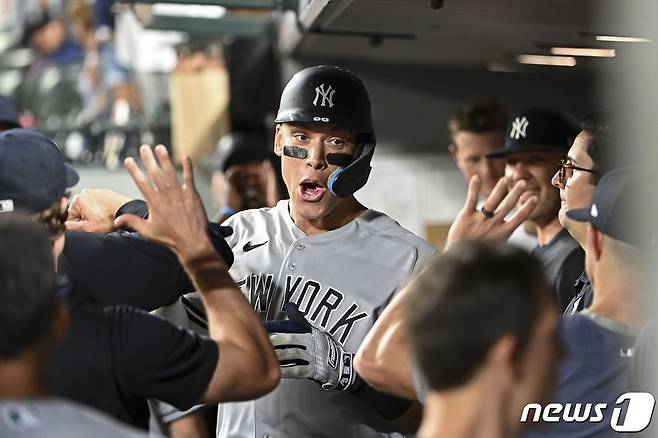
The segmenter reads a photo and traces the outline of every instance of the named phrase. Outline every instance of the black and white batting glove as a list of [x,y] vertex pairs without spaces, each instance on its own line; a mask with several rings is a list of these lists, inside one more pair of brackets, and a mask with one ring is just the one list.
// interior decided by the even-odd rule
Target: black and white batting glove
[[320,383],[325,390],[349,390],[355,384],[356,372],[353,367],[354,354],[347,352],[325,331],[312,326],[305,318],[294,303],[287,303],[285,309],[289,320],[271,321],[266,321],[265,326],[276,352],[281,368],[283,378],[308,378]]

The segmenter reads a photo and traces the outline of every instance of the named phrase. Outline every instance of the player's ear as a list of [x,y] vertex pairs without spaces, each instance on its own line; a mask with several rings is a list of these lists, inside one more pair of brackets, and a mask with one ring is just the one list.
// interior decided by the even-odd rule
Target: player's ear
[[517,349],[518,345],[516,338],[511,334],[508,333],[500,337],[493,345],[487,354],[487,361],[492,368],[496,370],[499,378],[506,378],[511,379],[518,376],[520,370],[518,353]]
[[591,224],[587,224],[587,232],[588,238],[589,252],[596,261],[600,260],[603,251],[603,247],[605,243],[604,235],[593,226]]
[[282,128],[281,124],[277,124],[275,128],[274,148],[274,152],[277,156],[281,157],[282,156],[283,144],[283,137]]

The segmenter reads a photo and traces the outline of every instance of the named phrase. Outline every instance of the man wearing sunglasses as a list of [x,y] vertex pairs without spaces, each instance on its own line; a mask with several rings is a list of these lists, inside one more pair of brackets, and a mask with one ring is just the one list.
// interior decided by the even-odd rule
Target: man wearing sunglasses
[[[538,245],[531,251],[543,261],[546,275],[556,291],[561,311],[565,309],[575,294],[574,284],[584,267],[584,254],[582,249],[563,227],[558,219],[558,212],[560,208],[560,193],[551,184],[551,179],[558,168],[558,163],[572,144],[577,132],[576,124],[565,114],[554,110],[533,108],[522,111],[513,117],[509,126],[505,147],[487,154],[487,158],[505,160],[505,178],[509,188],[520,181],[525,182],[526,189],[519,199],[519,205],[532,197],[537,197],[538,203],[528,219],[536,224]],[[487,205],[488,199],[480,210],[485,216],[492,215],[494,208]]]

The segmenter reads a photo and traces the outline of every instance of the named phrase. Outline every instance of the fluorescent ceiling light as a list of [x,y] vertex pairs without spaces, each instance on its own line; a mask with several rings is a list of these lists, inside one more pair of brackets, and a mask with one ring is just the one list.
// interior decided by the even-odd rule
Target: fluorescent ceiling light
[[594,37],[597,41],[612,42],[651,42],[652,40],[644,38],[634,37],[621,36],[605,35],[598,35]]
[[549,52],[554,55],[570,56],[593,57],[615,57],[616,54],[615,49],[601,48],[589,48],[567,47],[552,47]]
[[221,6],[205,5],[175,4],[161,3],[154,3],[152,10],[153,15],[186,17],[199,18],[213,18],[215,19],[223,17],[226,13],[226,8]]
[[517,62],[523,64],[539,65],[558,66],[565,66],[572,67],[576,65],[576,58],[569,56],[557,56],[535,55],[529,55],[517,55]]

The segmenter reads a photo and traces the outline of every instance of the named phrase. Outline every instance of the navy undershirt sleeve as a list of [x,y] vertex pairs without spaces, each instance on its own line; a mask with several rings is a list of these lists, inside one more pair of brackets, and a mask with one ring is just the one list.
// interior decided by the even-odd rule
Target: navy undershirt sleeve
[[195,290],[194,286],[179,263],[175,254],[163,246],[147,241],[135,233],[116,232],[105,235],[79,232],[67,232],[64,250],[58,261],[58,271],[73,279],[79,292],[91,301],[103,306],[125,304],[150,311],[175,302],[181,295]]
[[181,410],[186,410],[199,403],[212,377],[219,358],[219,350],[215,341],[174,325],[166,320],[126,306],[118,306],[105,309],[111,323],[111,355],[118,384],[123,392],[145,397],[158,399],[172,405]]

